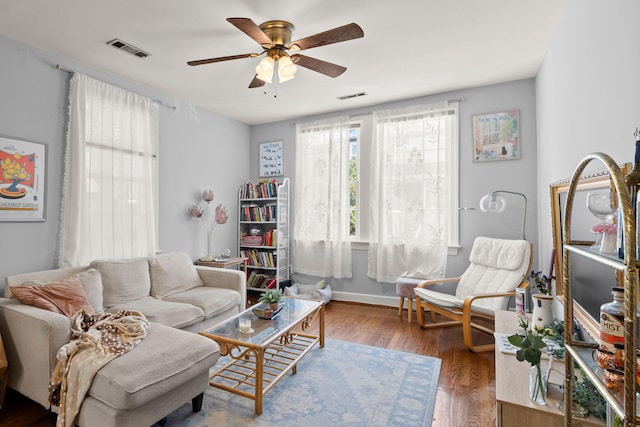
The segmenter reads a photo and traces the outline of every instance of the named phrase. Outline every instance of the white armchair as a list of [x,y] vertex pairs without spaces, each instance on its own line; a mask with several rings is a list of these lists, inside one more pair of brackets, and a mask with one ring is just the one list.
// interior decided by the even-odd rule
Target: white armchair
[[[472,328],[491,334],[494,330],[484,324],[477,323],[476,319],[480,318],[486,321],[493,321],[495,310],[506,310],[510,297],[514,296],[516,287],[528,287],[527,279],[532,263],[532,244],[524,240],[511,240],[482,237],[476,237],[469,257],[470,265],[460,277],[430,280],[423,281],[415,288],[418,323],[424,328],[462,325],[464,343],[470,350],[476,352],[494,350],[494,344],[474,345],[472,338]],[[454,295],[428,289],[430,285],[445,282],[458,282]],[[425,323],[424,309],[430,310],[433,323]],[[449,321],[437,322],[436,314],[448,317]]]

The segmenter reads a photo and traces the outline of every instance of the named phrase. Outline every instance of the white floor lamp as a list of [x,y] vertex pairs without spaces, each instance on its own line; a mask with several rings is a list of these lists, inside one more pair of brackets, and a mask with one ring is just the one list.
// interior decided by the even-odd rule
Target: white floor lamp
[[521,196],[524,200],[524,208],[523,219],[522,234],[523,240],[526,240],[525,234],[527,203],[527,199],[525,195],[521,193],[504,190],[497,190],[487,194],[480,199],[480,208],[482,212],[487,212],[501,214],[506,210],[507,202],[505,198],[499,195],[499,194],[503,193],[517,195]]

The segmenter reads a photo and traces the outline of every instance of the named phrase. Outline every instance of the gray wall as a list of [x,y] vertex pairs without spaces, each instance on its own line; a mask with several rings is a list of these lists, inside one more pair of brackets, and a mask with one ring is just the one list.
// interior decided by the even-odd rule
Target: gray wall
[[[482,213],[478,208],[479,199],[485,194],[500,189],[524,193],[528,199],[526,237],[536,245],[538,231],[535,211],[537,203],[536,178],[537,149],[536,144],[536,108],[534,79],[513,82],[446,93],[335,113],[255,126],[251,127],[251,176],[256,180],[258,173],[258,147],[261,142],[283,140],[285,149],[285,175],[291,178],[292,194],[295,190],[295,123],[333,116],[365,114],[376,110],[456,99],[465,98],[460,104],[460,207],[475,207],[475,210],[460,210],[460,240],[461,248],[457,256],[448,256],[447,276],[460,275],[468,264],[469,251],[474,238],[479,235],[512,238],[520,238],[522,229],[522,198],[507,196],[510,205],[506,213],[500,216]],[[477,163],[472,162],[472,116],[513,108],[520,109],[522,152],[521,159],[517,160]],[[368,295],[395,296],[395,285],[376,282],[367,277],[367,250],[353,250],[353,279],[334,281],[334,289],[342,292],[358,294],[361,299]],[[302,277],[301,282],[310,279]]]
[[[633,131],[640,123],[640,27],[637,22],[640,12],[640,3],[636,0],[619,0],[615,2],[596,0],[573,0],[569,5],[536,80],[536,89],[538,128],[538,211],[540,231],[540,260],[551,256],[552,244],[549,184],[571,176],[576,166],[585,155],[597,151],[607,153],[619,164],[633,161],[634,149]],[[604,165],[596,163],[593,169],[603,169]],[[603,286],[610,287],[613,283],[603,283]]]
[[160,107],[159,216],[159,248],[163,251],[183,250],[195,259],[206,254],[206,242],[204,232],[186,212],[187,206],[198,201],[201,191],[208,187],[215,191],[214,204],[223,203],[229,207],[232,220],[214,230],[214,249],[218,253],[225,248],[236,248],[237,190],[250,174],[250,167],[248,163],[250,130],[248,126],[167,97],[149,88],[132,84],[124,79],[103,74],[85,67],[0,37],[0,55],[2,62],[0,69],[0,136],[47,144],[46,222],[0,222],[0,276],[3,287],[5,275],[56,268],[63,151],[66,123],[67,98],[69,74],[53,67],[59,63],[96,78],[165,102],[177,108]]

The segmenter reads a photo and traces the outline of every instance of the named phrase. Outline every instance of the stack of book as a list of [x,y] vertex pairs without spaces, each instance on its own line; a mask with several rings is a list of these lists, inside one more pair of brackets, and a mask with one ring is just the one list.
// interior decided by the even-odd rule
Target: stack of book
[[250,199],[253,198],[275,198],[277,195],[277,189],[278,185],[275,179],[271,181],[260,179],[260,181],[256,184],[250,181],[248,181],[244,184],[242,192],[242,197]]
[[251,272],[247,281],[247,287],[254,288],[265,288],[272,289],[277,286],[277,280],[275,276],[267,275],[254,271]]

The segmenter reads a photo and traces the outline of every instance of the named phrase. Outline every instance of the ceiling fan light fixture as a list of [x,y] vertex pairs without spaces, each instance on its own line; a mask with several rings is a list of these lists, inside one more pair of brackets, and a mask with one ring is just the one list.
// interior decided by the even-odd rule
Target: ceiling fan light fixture
[[256,68],[256,74],[259,79],[271,84],[274,70],[274,65],[275,63],[272,57],[266,56],[268,57],[263,58],[260,62]]
[[284,82],[290,80],[294,78],[297,71],[297,67],[288,56],[282,56],[278,61],[278,77],[280,82]]

